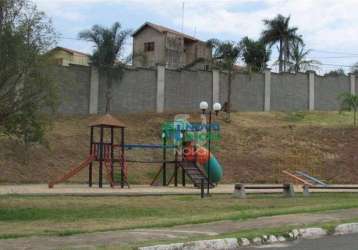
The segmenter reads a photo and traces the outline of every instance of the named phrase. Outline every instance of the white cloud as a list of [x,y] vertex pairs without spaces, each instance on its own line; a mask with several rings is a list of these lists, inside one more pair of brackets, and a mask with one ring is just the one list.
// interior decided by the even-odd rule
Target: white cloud
[[[215,37],[237,41],[244,36],[249,36],[255,38],[259,36],[263,28],[262,19],[271,18],[280,13],[284,15],[291,15],[293,25],[298,27],[306,42],[308,47],[322,50],[341,51],[349,53],[358,53],[356,46],[358,42],[358,17],[357,13],[358,7],[358,0],[239,0],[186,0],[185,5],[185,31],[192,35],[195,28],[198,35],[207,38]],[[64,0],[34,0],[39,6],[51,15],[58,16],[64,10],[71,11],[61,17],[67,20],[74,21],[86,18],[79,7],[99,4],[106,4],[135,6],[139,9],[145,9],[167,21],[164,25],[178,28],[181,24],[181,10],[182,0]],[[338,61],[342,63],[351,63],[358,58],[350,58]],[[250,5],[258,6],[248,11],[244,8]]]

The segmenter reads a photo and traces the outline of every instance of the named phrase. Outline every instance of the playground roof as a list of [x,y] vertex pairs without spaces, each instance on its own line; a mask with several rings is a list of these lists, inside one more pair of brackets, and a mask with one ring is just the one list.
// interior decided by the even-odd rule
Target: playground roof
[[91,123],[90,124],[91,127],[101,127],[99,126],[113,127],[124,128],[125,126],[124,124],[115,118],[111,115],[109,114],[107,114],[101,117],[97,120]]

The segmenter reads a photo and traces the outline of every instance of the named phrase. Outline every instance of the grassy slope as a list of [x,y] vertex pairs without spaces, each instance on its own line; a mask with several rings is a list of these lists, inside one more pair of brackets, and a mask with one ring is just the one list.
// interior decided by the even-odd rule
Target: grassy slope
[[138,197],[134,198],[126,197],[98,197],[94,198],[88,197],[35,197],[5,196],[0,199],[0,238],[8,238],[33,235],[69,235],[84,232],[102,231],[159,226],[168,226],[224,220],[241,220],[273,215],[316,212],[339,209],[358,207],[358,197],[354,194],[315,194],[309,197],[295,197],[288,200],[280,195],[263,195],[251,196],[246,200],[234,199],[229,195],[216,195],[208,199],[201,199],[197,196]]
[[[299,169],[307,171],[332,183],[358,183],[357,153],[358,147],[358,130],[351,128],[352,114],[324,113],[236,113],[232,115],[232,121],[229,125],[219,117],[219,121],[222,126],[222,140],[216,148],[215,153],[224,168],[224,182],[265,182],[269,183],[285,181],[285,177],[280,172],[285,169]],[[26,152],[22,146],[1,138],[0,163],[1,171],[0,182],[44,182],[59,175],[68,169],[71,165],[82,161],[88,153],[88,143],[89,131],[87,125],[97,117],[65,117],[57,119],[52,130],[47,135],[47,146],[35,146]],[[118,117],[127,125],[126,138],[128,143],[160,143],[160,127],[163,122],[173,120],[173,114],[148,114],[140,115],[124,115]],[[134,184],[148,184],[157,171],[158,165],[130,164],[129,169],[130,182]],[[161,160],[161,150],[133,150],[127,153],[128,158]],[[75,182],[82,182],[86,180],[86,173],[84,172],[71,180]],[[198,116],[194,116],[193,120],[198,120]]]

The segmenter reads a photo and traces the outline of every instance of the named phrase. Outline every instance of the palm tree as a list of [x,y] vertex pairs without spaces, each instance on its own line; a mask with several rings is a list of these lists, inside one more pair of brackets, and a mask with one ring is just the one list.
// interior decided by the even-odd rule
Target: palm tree
[[356,115],[358,108],[358,95],[353,94],[349,93],[345,93],[338,97],[342,100],[341,105],[341,110],[344,111],[353,111],[354,115],[354,127],[356,127]]
[[266,48],[265,44],[261,41],[255,41],[247,37],[244,37],[241,41],[240,43],[243,51],[243,59],[246,64],[250,70],[250,71],[259,72],[263,70],[264,70],[267,65],[267,63],[270,59],[271,51]]
[[94,66],[98,67],[100,74],[105,76],[107,85],[106,94],[106,107],[105,109],[106,113],[110,113],[110,108],[112,97],[112,80],[116,78],[121,78],[123,73],[124,65],[125,65],[121,60],[124,44],[126,40],[130,35],[131,31],[127,30],[122,30],[120,23],[116,22],[109,28],[103,27],[98,25],[94,25],[90,30],[86,30],[79,33],[79,38],[93,42],[95,48],[93,53],[91,57],[91,61]]
[[306,58],[311,51],[309,50],[305,50],[305,44],[303,43],[297,42],[293,42],[291,45],[290,53],[289,70],[295,72],[295,73],[303,71],[319,69],[318,64],[322,64],[319,61],[315,60],[307,60]]
[[231,92],[232,79],[235,65],[241,55],[242,50],[241,45],[230,41],[220,41],[217,39],[210,39],[207,44],[213,48],[213,64],[219,68],[223,70],[228,72],[228,85],[227,102],[226,109],[227,115],[226,120],[230,123],[231,101]]
[[290,44],[295,41],[303,43],[302,36],[297,35],[298,27],[290,27],[290,17],[285,17],[279,13],[275,18],[271,19],[267,19],[263,20],[266,27],[266,29],[262,32],[261,36],[261,40],[271,48],[274,45],[278,43],[278,47],[279,57],[278,59],[279,63],[279,72],[287,71],[287,63],[289,58],[289,54]]

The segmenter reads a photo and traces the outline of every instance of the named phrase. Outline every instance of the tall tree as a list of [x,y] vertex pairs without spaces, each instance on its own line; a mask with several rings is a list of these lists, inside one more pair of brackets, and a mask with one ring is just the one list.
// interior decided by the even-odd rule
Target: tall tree
[[244,61],[250,70],[257,72],[263,71],[266,67],[267,63],[270,59],[271,52],[270,50],[266,48],[265,44],[261,41],[255,41],[247,37],[244,37],[241,41],[240,43],[243,51],[242,55]]
[[94,43],[94,51],[91,57],[91,61],[94,66],[98,67],[99,71],[101,75],[105,76],[107,85],[106,92],[106,107],[105,109],[106,113],[109,113],[111,108],[112,94],[112,89],[113,79],[119,79],[122,77],[125,64],[122,60],[122,56],[125,42],[129,36],[131,32],[130,30],[122,30],[120,23],[116,22],[109,28],[103,27],[98,25],[94,25],[90,30],[86,30],[79,33],[79,37],[82,39],[88,40]]
[[46,17],[44,13],[37,10],[36,6],[27,0],[0,0],[0,132],[16,137],[26,144],[41,141],[50,120],[51,111],[55,111],[57,103],[57,94],[56,83],[47,65],[48,59],[44,54],[55,42],[55,34],[50,20]]
[[228,72],[228,84],[227,103],[226,107],[227,117],[227,121],[230,121],[231,106],[232,86],[232,81],[233,75],[235,71],[235,66],[242,53],[241,45],[230,41],[220,41],[217,39],[210,39],[207,44],[213,48],[213,64],[219,68],[223,70]]
[[310,70],[315,70],[319,68],[317,65],[321,64],[319,61],[315,60],[309,60],[305,58],[309,55],[311,51],[305,49],[305,44],[303,43],[297,42],[293,42],[291,45],[290,50],[289,71],[295,72],[297,73],[298,72]]
[[287,71],[287,65],[289,58],[290,43],[294,42],[303,42],[302,37],[297,34],[298,27],[290,27],[290,17],[285,17],[279,13],[275,18],[271,19],[267,19],[263,20],[266,27],[261,35],[261,40],[271,48],[273,46],[278,43],[278,50],[279,56],[278,60],[279,64],[279,72]]

